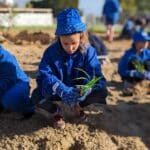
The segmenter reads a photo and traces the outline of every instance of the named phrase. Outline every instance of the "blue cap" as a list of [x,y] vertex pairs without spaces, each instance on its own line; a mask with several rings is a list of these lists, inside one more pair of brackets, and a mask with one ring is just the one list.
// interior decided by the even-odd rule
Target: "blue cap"
[[72,8],[68,8],[64,10],[58,15],[57,20],[57,26],[56,30],[55,35],[64,35],[76,33],[81,32],[83,32],[87,30],[87,26],[81,21],[80,15],[77,9]]
[[147,33],[142,31],[143,32],[136,32],[133,36],[133,41],[134,43],[139,42],[141,42],[150,41],[150,35],[149,37]]

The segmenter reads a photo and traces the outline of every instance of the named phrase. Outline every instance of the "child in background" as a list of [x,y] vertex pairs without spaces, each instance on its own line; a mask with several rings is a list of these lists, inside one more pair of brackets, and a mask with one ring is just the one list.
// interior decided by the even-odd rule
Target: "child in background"
[[133,43],[132,48],[128,49],[130,50],[125,51],[125,53],[120,60],[118,67],[118,71],[124,83],[124,92],[123,90],[124,95],[129,96],[131,96],[133,93],[133,88],[132,90],[133,85],[146,79],[146,80],[150,80],[150,52],[147,47],[148,47],[148,42],[150,41],[150,37],[144,32],[136,32],[133,37]]
[[0,47],[0,105],[1,111],[3,110],[10,111],[19,112],[23,114],[23,117],[20,119],[26,119],[30,118],[33,114],[34,113],[34,109],[30,102],[29,96],[30,92],[29,80],[27,76],[22,70],[18,64],[18,63],[15,57],[12,55],[1,46]]
[[[148,48],[150,51],[150,42],[149,40]],[[150,36],[150,32],[148,32],[149,37]],[[150,18],[149,21],[150,23]]]
[[141,18],[142,17],[135,17],[133,16],[129,18],[126,22],[123,28],[121,33],[120,38],[125,38],[129,39],[132,38],[135,32],[144,32],[149,23],[149,19],[145,17]]
[[131,39],[136,31],[135,21],[135,17],[133,16],[128,19],[126,20],[128,21],[126,21],[121,33],[120,38],[122,38]]
[[139,17],[135,20],[136,30],[137,31],[143,32],[142,31],[144,32],[149,23],[149,19],[145,17]]
[[121,8],[118,0],[106,0],[105,5],[104,3],[103,14],[105,18],[105,21],[107,29],[107,37],[109,42],[112,42],[114,37],[114,31],[113,27],[119,19],[119,15]]
[[[54,128],[65,128],[65,123],[64,118],[61,112],[61,109],[54,101],[60,100],[61,101],[72,108],[79,116],[84,119],[85,115],[83,108],[88,105],[92,103],[99,103],[106,104],[106,98],[107,94],[106,83],[105,79],[101,71],[100,64],[97,58],[96,51],[88,42],[88,37],[86,32],[87,28],[85,24],[81,20],[79,13],[75,8],[69,8],[64,10],[58,15],[57,20],[57,28],[55,33],[57,37],[57,41],[47,48],[43,56],[39,66],[39,74],[37,78],[37,88],[33,91],[32,96],[32,101],[37,101],[39,107],[53,114],[54,120]],[[84,76],[84,74],[76,68],[82,69],[89,74],[91,80],[94,76],[98,77],[100,76],[102,77],[93,88],[87,91],[82,97],[79,93],[79,89],[75,86],[78,84],[85,84],[88,82],[85,80],[73,80]]]

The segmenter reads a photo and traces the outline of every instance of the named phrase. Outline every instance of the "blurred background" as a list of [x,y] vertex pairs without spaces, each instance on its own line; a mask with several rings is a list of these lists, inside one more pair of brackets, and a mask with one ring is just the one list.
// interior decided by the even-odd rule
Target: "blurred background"
[[[68,0],[0,0],[0,26],[3,27],[9,27],[7,28],[16,27],[51,27],[51,28],[55,27],[56,22],[55,19],[58,13],[65,8],[70,7],[74,7],[79,9],[81,13],[82,17],[83,20],[87,23],[89,28],[93,30],[101,31],[105,30],[103,17],[102,15],[102,11],[105,0],[72,0],[74,1]],[[121,6],[120,19],[117,25],[118,32],[121,30],[122,26],[128,17],[132,16],[145,17],[150,18],[150,5],[149,0],[120,0]]]
[[[132,44],[131,35],[129,39],[120,39],[120,33],[132,33],[135,28],[139,26],[150,32],[149,24],[140,19],[142,18],[150,19],[150,0],[120,0],[121,7],[119,20],[115,26],[115,40],[111,43],[106,40],[106,29],[102,12],[105,0],[0,0],[0,43],[17,58],[19,64],[30,78],[31,92],[36,88],[36,80],[38,73],[38,67],[45,49],[52,43],[55,37],[56,17],[59,12],[65,8],[70,7],[74,7],[79,9],[83,19],[87,24],[95,40],[99,56],[105,56],[102,60],[103,64],[102,69],[107,81],[108,91],[108,106],[98,105],[98,104],[89,106],[86,110],[87,110],[89,116],[86,122],[78,119],[73,113],[71,109],[65,108],[65,112],[67,121],[67,129],[63,130],[54,130],[51,128],[52,122],[45,119],[41,116],[36,115],[27,121],[19,122],[17,114],[9,113],[0,113],[0,150],[82,150],[150,150],[150,95],[145,93],[150,89],[145,82],[136,86],[135,96],[127,97],[122,94],[123,85],[120,77],[118,74],[118,62],[126,49],[130,48]],[[123,31],[125,25],[129,25],[129,32]],[[134,21],[135,16],[138,20]],[[133,25],[131,22],[133,19]]]

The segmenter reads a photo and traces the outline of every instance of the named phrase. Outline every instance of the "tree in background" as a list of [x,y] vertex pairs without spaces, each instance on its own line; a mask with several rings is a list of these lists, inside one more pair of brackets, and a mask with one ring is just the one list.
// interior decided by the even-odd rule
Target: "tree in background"
[[150,13],[150,1],[148,0],[139,0],[136,2],[138,5],[138,10],[141,10],[148,13],[149,11]]
[[124,11],[129,13],[130,14],[135,14],[139,12],[146,13],[148,13],[150,10],[150,4],[149,0],[120,0],[121,4],[122,7]]
[[78,0],[33,0],[26,6],[30,6],[30,7],[32,6],[34,8],[52,8],[53,10],[54,16],[58,16],[56,15],[62,10],[66,8],[71,7],[77,8],[78,4]]
[[120,0],[122,8],[123,8],[123,11],[127,12],[132,13],[136,12],[137,8],[136,4],[136,0]]

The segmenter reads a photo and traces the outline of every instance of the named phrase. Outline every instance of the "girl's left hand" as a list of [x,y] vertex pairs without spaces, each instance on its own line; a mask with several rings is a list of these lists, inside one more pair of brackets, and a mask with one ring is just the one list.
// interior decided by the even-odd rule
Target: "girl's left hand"
[[150,71],[145,71],[144,73],[145,79],[150,80]]
[[79,97],[78,100],[79,101],[84,101],[86,99],[89,94],[91,94],[92,90],[92,88],[88,89],[83,95],[84,96]]

